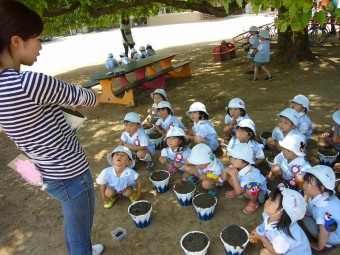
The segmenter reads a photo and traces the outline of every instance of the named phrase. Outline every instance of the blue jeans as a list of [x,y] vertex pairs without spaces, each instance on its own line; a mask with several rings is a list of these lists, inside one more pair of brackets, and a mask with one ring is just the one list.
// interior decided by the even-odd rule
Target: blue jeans
[[54,199],[58,200],[61,204],[65,222],[64,229],[68,254],[73,255],[92,255],[92,248],[90,236],[93,222],[94,210],[94,189],[92,176],[89,170],[80,175],[70,179],[62,180],[43,180],[48,186],[45,191]]

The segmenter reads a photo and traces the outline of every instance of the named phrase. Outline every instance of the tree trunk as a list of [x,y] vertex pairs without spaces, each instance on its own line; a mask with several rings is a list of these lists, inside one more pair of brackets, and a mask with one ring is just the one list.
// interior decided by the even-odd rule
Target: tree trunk
[[[293,32],[290,26],[288,26],[287,30],[282,33],[279,32],[278,36],[278,40],[276,50],[274,54],[274,61],[278,63],[294,63],[299,62],[305,60],[310,61],[314,60],[314,56],[310,48],[308,38],[308,34],[307,27],[301,32]],[[282,12],[287,10],[281,8],[279,11],[279,17]]]

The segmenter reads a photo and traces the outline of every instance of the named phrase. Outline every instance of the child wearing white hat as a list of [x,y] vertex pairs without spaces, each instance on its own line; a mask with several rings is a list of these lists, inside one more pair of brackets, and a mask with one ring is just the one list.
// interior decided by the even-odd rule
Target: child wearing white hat
[[136,157],[140,160],[146,162],[147,168],[149,171],[154,169],[154,162],[152,157],[155,153],[155,146],[150,139],[148,135],[147,135],[142,127],[140,118],[138,114],[133,112],[130,112],[125,115],[123,122],[124,122],[124,131],[121,136],[121,145],[126,147],[131,150]]
[[323,133],[321,136],[325,141],[328,145],[333,146],[336,150],[340,151],[340,131],[339,127],[340,123],[340,110],[339,110],[335,112],[332,117],[335,123],[335,124],[330,131]]
[[151,45],[148,44],[146,45],[147,57],[151,56],[156,55],[156,52]]
[[146,58],[147,56],[146,48],[144,46],[140,46],[139,50],[140,52],[140,54],[142,58]]
[[235,135],[236,128],[239,122],[244,119],[250,119],[250,117],[248,116],[245,104],[243,100],[239,98],[234,98],[229,101],[227,108],[226,106],[225,108],[227,112],[227,113],[225,117],[225,121],[224,121],[226,125],[223,130],[225,135],[226,135],[226,138],[230,138]]
[[253,50],[258,48],[259,44],[258,27],[254,26],[251,26],[249,29],[250,36],[249,37],[248,42],[243,45],[242,47],[247,53],[248,51],[247,58],[248,59],[250,64],[250,68],[249,71],[245,72],[248,74],[254,74],[254,54],[252,54],[248,53]]
[[108,59],[106,60],[105,65],[108,71],[109,71],[119,66],[119,65],[118,61],[114,58],[112,53],[109,53],[108,55]]
[[287,255],[312,255],[311,248],[309,244],[307,236],[297,222],[304,217],[306,210],[306,203],[301,194],[296,191],[287,188],[281,187],[272,191],[266,201],[264,206],[263,219],[263,223],[253,230],[252,231],[249,238],[250,242],[255,243],[261,241],[264,247],[261,249],[260,254],[272,255],[276,254]]
[[132,62],[141,60],[142,59],[142,55],[138,53],[136,49],[134,48],[132,48],[131,51],[131,60]]
[[217,197],[217,187],[224,185],[221,177],[224,167],[221,161],[215,157],[210,147],[203,143],[201,143],[194,146],[190,154],[187,159],[187,163],[185,166],[185,172],[183,175],[183,179],[196,183],[199,179],[202,183],[202,188],[209,191],[207,192]]
[[95,181],[100,185],[101,196],[104,202],[104,208],[111,208],[120,194],[124,196],[129,198],[132,203],[140,199],[142,194],[142,183],[140,178],[138,174],[133,169],[135,162],[134,162],[132,153],[127,147],[121,146],[117,146],[111,153],[107,154],[107,160],[110,166],[101,171],[101,172]]
[[178,127],[184,130],[186,128],[185,127],[179,119],[175,116],[174,117],[174,112],[172,108],[170,103],[167,101],[162,101],[158,103],[157,108],[159,118],[156,122],[155,127],[159,133],[164,135],[165,137],[170,127]]
[[159,88],[150,94],[152,99],[153,99],[153,103],[151,108],[147,110],[148,114],[151,116],[147,118],[147,119],[150,124],[155,124],[155,122],[159,119],[157,107],[160,102],[163,101],[168,101],[167,95],[164,89],[159,89]]
[[185,162],[187,158],[191,152],[191,149],[187,145],[186,137],[182,128],[176,127],[171,127],[166,136],[166,142],[168,146],[161,151],[161,155],[159,161],[163,164],[167,164],[168,166],[167,171],[172,175],[178,170],[184,171]]
[[288,181],[291,188],[300,190],[301,192],[303,189],[303,177],[308,169],[312,168],[310,164],[305,158],[305,140],[304,136],[297,134],[289,134],[283,140],[278,142],[282,149],[282,152],[275,157],[274,161],[274,165],[271,169],[267,177],[269,179],[271,178],[272,174],[282,176],[283,179]]
[[254,60],[255,64],[255,66],[254,77],[249,80],[252,81],[258,81],[258,75],[260,68],[265,72],[267,76],[264,80],[272,80],[273,78],[269,71],[265,66],[265,64],[269,63],[270,57],[270,34],[268,30],[261,30],[259,33],[260,44],[259,45],[256,49],[249,51],[249,54],[255,54]]
[[253,160],[253,151],[251,147],[246,143],[240,143],[235,145],[229,154],[231,166],[225,168],[222,176],[222,180],[226,181],[230,184],[233,189],[225,193],[225,196],[232,199],[237,197],[241,198],[245,195],[249,200],[249,204],[242,210],[246,214],[252,214],[257,210],[259,206],[259,202],[263,203],[267,188],[266,183],[266,179],[256,167],[251,165],[255,163]]
[[317,242],[311,242],[311,246],[314,253],[323,253],[334,249],[334,245],[340,244],[340,201],[334,193],[335,183],[335,173],[330,167],[323,165],[318,165],[309,169],[304,177],[304,189],[305,195],[309,196],[306,215],[303,219],[305,229],[313,236],[317,238]]
[[291,100],[289,100],[290,107],[298,112],[298,120],[297,127],[306,137],[307,142],[312,133],[312,123],[311,119],[307,116],[307,112],[310,111],[309,108],[309,100],[306,96],[302,95],[297,95]]
[[218,143],[218,139],[217,134],[214,127],[208,119],[209,115],[204,104],[200,102],[195,102],[190,106],[189,111],[186,112],[186,115],[190,117],[194,124],[192,130],[186,130],[187,138],[194,142],[194,144],[205,143],[214,151],[218,148],[219,144]]
[[256,129],[255,124],[252,120],[248,119],[242,119],[238,124],[236,128],[236,136],[231,139],[227,147],[227,153],[230,153],[232,149],[237,144],[241,143],[245,143],[249,144],[253,151],[253,154],[254,166],[258,167],[262,162],[264,162],[265,157],[261,145],[257,142],[255,138],[256,136]]
[[131,59],[125,55],[125,52],[121,52],[119,56],[120,56],[119,64],[121,65],[125,65],[131,63]]
[[275,115],[278,117],[278,125],[273,129],[272,133],[272,137],[267,138],[266,143],[267,148],[271,150],[275,150],[276,151],[281,152],[281,147],[278,142],[283,140],[287,135],[292,134],[299,134],[303,136],[304,136],[301,132],[297,127],[298,119],[298,114],[294,109],[290,108],[286,108],[280,113]]

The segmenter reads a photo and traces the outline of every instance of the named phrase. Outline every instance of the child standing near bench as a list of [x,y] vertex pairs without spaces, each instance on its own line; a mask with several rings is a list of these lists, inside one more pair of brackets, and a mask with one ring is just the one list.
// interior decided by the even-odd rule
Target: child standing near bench
[[149,137],[145,132],[141,125],[141,121],[139,115],[133,112],[129,112],[131,113],[127,113],[124,119],[124,127],[125,131],[121,134],[121,145],[126,147],[140,160],[146,162],[147,168],[150,171],[154,169],[154,162],[152,157],[155,153],[155,147]]

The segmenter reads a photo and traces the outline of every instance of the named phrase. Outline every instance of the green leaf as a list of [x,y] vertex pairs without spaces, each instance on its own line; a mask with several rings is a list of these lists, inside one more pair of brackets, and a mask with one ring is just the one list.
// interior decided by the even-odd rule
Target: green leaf
[[297,9],[295,4],[292,4],[289,8],[289,13],[291,17],[294,17],[296,13],[296,11]]
[[310,9],[308,13],[303,13],[299,18],[300,22],[303,26],[304,27],[309,23],[312,16],[312,12]]
[[239,7],[242,7],[243,0],[236,0],[237,3]]
[[325,23],[326,19],[326,13],[323,11],[319,11],[315,13],[315,18],[318,23],[322,25],[323,24]]
[[286,23],[282,23],[279,27],[280,32],[284,32],[287,30],[287,26],[288,27]]

